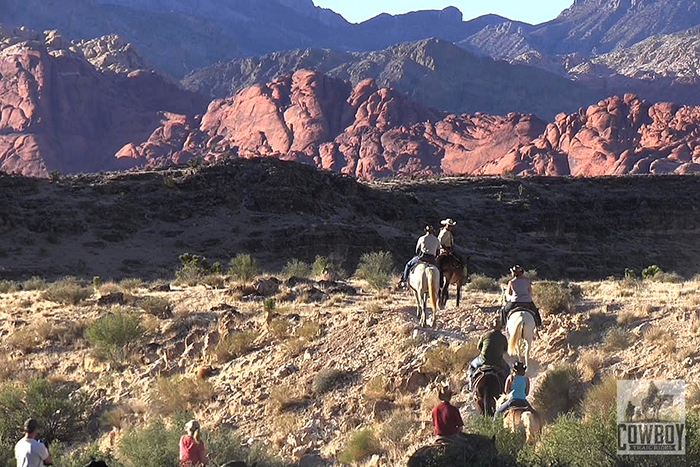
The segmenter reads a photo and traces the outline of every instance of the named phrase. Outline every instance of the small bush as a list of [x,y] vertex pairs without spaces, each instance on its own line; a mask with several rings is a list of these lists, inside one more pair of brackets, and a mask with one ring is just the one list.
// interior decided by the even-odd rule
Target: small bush
[[312,267],[307,263],[303,261],[297,259],[293,259],[288,262],[284,268],[281,273],[283,277],[292,277],[292,276],[304,278],[309,278],[312,273]]
[[87,397],[82,391],[76,390],[74,385],[63,383],[52,383],[45,379],[32,379],[25,383],[6,383],[0,386],[0,439],[16,439],[22,431],[23,424],[26,419],[31,417],[37,419],[41,425],[42,438],[48,442],[59,441],[70,441],[74,439],[84,430],[88,401]]
[[617,390],[617,379],[613,376],[609,376],[603,379],[601,383],[595,385],[587,391],[582,402],[581,409],[582,414],[586,417],[598,416],[599,417],[604,417],[612,410],[616,408]]
[[349,376],[348,372],[335,369],[323,369],[314,376],[312,383],[312,389],[315,395],[321,395],[341,386],[345,383]]
[[294,335],[308,342],[312,341],[319,333],[320,328],[320,324],[318,321],[311,320],[303,322],[295,331]]
[[62,444],[56,443],[52,443],[49,449],[54,465],[59,465],[62,467],[83,467],[94,460],[103,460],[111,467],[123,467],[122,462],[114,456],[112,452],[108,450],[102,450],[97,442],[93,442],[72,451],[68,452]]
[[0,280],[0,293],[5,294],[9,293],[13,293],[19,291],[21,287],[19,283],[15,281],[5,280]]
[[129,355],[144,336],[145,332],[141,324],[141,320],[139,316],[128,309],[123,307],[114,307],[110,313],[103,315],[88,325],[85,334],[88,340],[98,351],[104,357],[118,361],[122,361]]
[[515,458],[526,443],[525,434],[524,430],[520,430],[512,432],[504,427],[501,419],[494,421],[491,417],[487,417],[472,415],[465,419],[465,432],[480,434],[489,437],[496,436],[496,445],[497,451],[510,457]]
[[185,409],[194,409],[211,400],[215,393],[213,386],[209,381],[203,380],[197,378],[178,376],[171,377],[161,377],[156,380],[155,384],[151,390],[151,402],[159,414],[164,415],[169,415]]
[[478,353],[475,344],[470,341],[456,348],[443,344],[438,345],[428,350],[425,354],[425,362],[421,368],[423,372],[447,374],[456,373],[464,370]]
[[227,337],[220,341],[216,348],[214,353],[218,362],[224,363],[239,357],[251,351],[253,347],[253,343],[258,336],[258,332],[251,330],[246,331],[237,331],[230,334]]
[[176,283],[183,284],[189,286],[194,286],[199,284],[206,276],[213,275],[220,275],[222,272],[221,264],[217,263],[210,265],[205,257],[198,255],[193,255],[189,253],[185,253],[177,257],[182,265],[176,272]]
[[24,281],[22,284],[22,290],[30,291],[39,290],[44,290],[47,285],[45,281],[41,277],[36,276]]
[[578,366],[581,372],[582,377],[587,380],[594,378],[602,366],[602,358],[599,351],[592,349],[590,350],[582,351],[577,361]]
[[372,378],[365,384],[363,392],[366,397],[371,400],[377,400],[386,398],[388,394],[388,382],[386,378],[381,375],[377,375]]
[[603,338],[603,349],[608,352],[611,352],[623,350],[629,347],[631,337],[630,332],[620,327],[613,327],[606,331]]
[[118,284],[123,291],[127,293],[132,293],[136,290],[144,286],[143,280],[139,278],[125,278],[120,280]]
[[644,339],[654,344],[664,346],[669,353],[674,353],[677,349],[677,340],[666,328],[659,326],[652,326],[644,332]]
[[249,281],[259,274],[260,270],[258,265],[254,258],[253,258],[248,254],[239,254],[230,260],[228,274],[238,281]]
[[148,314],[162,318],[168,318],[172,316],[172,306],[169,300],[166,298],[154,296],[148,296],[138,300],[138,306],[144,310]]
[[414,413],[409,410],[401,410],[393,412],[380,426],[379,429],[380,439],[383,443],[388,441],[397,452],[401,453],[406,452],[408,448],[413,441],[410,437],[412,435],[419,423]]
[[16,329],[5,339],[5,343],[10,347],[28,353],[40,346],[48,341],[58,339],[60,331],[64,329],[54,326],[53,323],[44,319],[33,322],[25,326]]
[[347,463],[357,463],[366,459],[372,455],[380,452],[380,445],[372,429],[368,428],[363,428],[352,433],[348,440],[344,449],[339,454],[337,458],[340,462]]
[[214,289],[221,289],[225,288],[226,284],[226,277],[221,274],[209,274],[202,276],[199,282],[201,284],[210,287]]
[[134,429],[125,432],[119,441],[118,448],[119,453],[132,465],[140,467],[177,467],[179,455],[178,441],[182,433],[182,425],[176,426],[176,424],[167,425],[163,419],[154,419],[146,428]]
[[338,278],[345,278],[347,275],[346,271],[338,264],[332,261],[328,258],[324,256],[317,255],[314,261],[311,266],[311,271],[312,276],[317,278],[322,276],[325,270],[330,269]]
[[554,281],[540,281],[533,284],[532,289],[533,301],[539,308],[543,316],[557,314],[568,311],[573,307],[573,298],[571,290],[567,284]]
[[466,289],[470,291],[481,291],[483,292],[498,291],[499,289],[498,283],[492,278],[482,274],[474,274],[470,276],[470,281],[466,284]]
[[655,275],[663,272],[661,268],[657,265],[650,265],[642,270],[642,278],[645,279],[652,279]]
[[286,320],[281,318],[277,318],[270,321],[268,325],[268,329],[273,336],[278,339],[286,339],[290,334],[290,323]]
[[93,292],[92,287],[87,287],[75,278],[69,277],[49,284],[43,292],[41,297],[45,300],[68,305],[75,305],[92,296]]
[[548,370],[539,386],[532,395],[532,404],[541,414],[545,420],[551,421],[560,414],[566,413],[575,408],[579,401],[572,398],[570,390],[576,384],[580,383],[580,374],[578,370],[575,366],[567,364],[559,364]]
[[364,280],[373,288],[377,290],[384,289],[388,287],[393,269],[393,259],[390,252],[383,251],[363,254],[355,274],[358,279]]

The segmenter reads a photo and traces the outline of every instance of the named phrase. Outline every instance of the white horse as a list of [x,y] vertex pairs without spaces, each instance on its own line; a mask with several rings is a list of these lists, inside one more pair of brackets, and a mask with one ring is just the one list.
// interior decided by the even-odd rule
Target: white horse
[[507,320],[506,330],[509,337],[508,342],[508,354],[512,356],[517,356],[520,360],[522,347],[524,344],[524,362],[526,367],[529,367],[529,352],[534,336],[535,324],[535,320],[530,312],[521,308],[516,308],[514,312],[513,310]]
[[440,285],[440,272],[436,266],[423,262],[419,262],[409,274],[408,283],[413,292],[417,302],[417,313],[420,320],[420,325],[424,327],[426,324],[427,301],[429,297],[432,310],[430,322],[430,326],[434,327],[436,322],[437,302]]

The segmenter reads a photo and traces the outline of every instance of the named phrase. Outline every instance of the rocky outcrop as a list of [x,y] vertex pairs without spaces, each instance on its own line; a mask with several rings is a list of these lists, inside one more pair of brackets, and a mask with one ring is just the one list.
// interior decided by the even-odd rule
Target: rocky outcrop
[[0,54],[0,170],[35,176],[47,176],[50,171],[74,172],[124,168],[114,156],[115,152],[127,142],[143,142],[161,125],[162,111],[192,114],[203,108],[203,100],[194,94],[183,91],[157,75],[147,71],[136,71],[124,76],[102,74],[87,61],[81,51],[55,31],[36,33],[22,29],[12,30],[5,29]]
[[549,124],[532,115],[513,113],[503,116],[484,114],[447,114],[416,104],[391,88],[379,88],[373,80],[364,80],[353,88],[346,82],[309,70],[302,70],[279,78],[266,85],[254,85],[229,98],[214,101],[200,121],[172,117],[143,145],[131,145],[120,154],[151,164],[179,161],[198,155],[210,159],[235,155],[245,157],[263,155],[301,162],[363,178],[441,173],[496,174],[508,172],[524,175],[607,175],[633,173],[684,173],[698,170],[700,150],[699,108],[687,106],[680,108],[668,103],[651,104],[630,94],[606,99],[571,114],[561,113]]
[[[483,169],[481,173],[501,173],[505,169],[528,173],[543,173],[542,166],[557,166],[559,174],[569,174],[577,176],[588,176],[654,173],[687,173],[700,171],[700,108],[691,106],[680,107],[671,103],[649,103],[627,93],[624,97],[610,97],[573,114],[559,114],[553,123],[548,124],[544,132],[530,143],[513,149],[500,160]],[[525,171],[517,170],[518,166],[529,167]]]
[[245,87],[271,81],[283,75],[305,68],[312,68],[334,77],[348,80],[354,85],[370,77],[381,87],[391,87],[407,95],[421,104],[457,113],[480,112],[503,114],[510,112],[533,113],[543,118],[552,119],[557,113],[573,111],[605,96],[602,92],[592,92],[587,88],[568,79],[530,66],[513,65],[486,57],[479,57],[451,43],[436,39],[429,39],[398,44],[383,50],[368,52],[348,52],[326,49],[311,49],[277,52],[260,57],[249,57],[222,62],[194,72],[183,79],[183,84],[187,89],[217,98],[229,97]]
[[88,40],[76,41],[74,46],[80,49],[87,60],[100,71],[108,71],[120,74],[127,74],[139,70],[157,71],[138,53],[134,46],[115,34],[110,35]]

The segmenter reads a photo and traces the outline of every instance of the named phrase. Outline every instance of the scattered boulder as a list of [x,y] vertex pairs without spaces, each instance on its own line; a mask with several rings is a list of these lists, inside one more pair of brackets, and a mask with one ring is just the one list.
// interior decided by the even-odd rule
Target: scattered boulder
[[413,371],[407,379],[403,385],[406,391],[410,393],[416,393],[420,389],[427,386],[430,382],[428,375],[419,371]]
[[386,416],[388,414],[394,411],[396,406],[392,401],[381,399],[375,402],[372,409],[372,416],[375,421],[382,421]]
[[157,284],[148,289],[152,292],[169,292],[171,291],[171,287],[169,283],[164,283],[160,284]]
[[255,280],[252,284],[252,286],[259,295],[266,297],[274,295],[278,293],[280,281],[277,278],[271,277],[267,278],[259,278]]
[[102,296],[97,300],[97,304],[102,306],[119,304],[120,305],[126,304],[126,300],[123,292],[113,292]]
[[203,365],[198,367],[196,371],[196,376],[200,379],[207,379],[210,377],[217,375],[220,371],[219,369],[215,368],[210,365]]

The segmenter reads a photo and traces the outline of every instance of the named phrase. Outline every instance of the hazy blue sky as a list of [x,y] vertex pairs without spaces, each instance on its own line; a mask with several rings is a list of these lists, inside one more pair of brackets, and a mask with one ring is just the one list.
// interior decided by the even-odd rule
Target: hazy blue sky
[[313,0],[316,5],[332,9],[341,14],[350,22],[359,22],[383,12],[394,14],[423,9],[441,9],[450,5],[456,6],[463,12],[465,20],[489,13],[495,13],[513,19],[535,24],[552,19],[558,15],[563,9],[568,8],[574,0],[489,0],[485,1],[467,0],[444,1],[436,0]]

